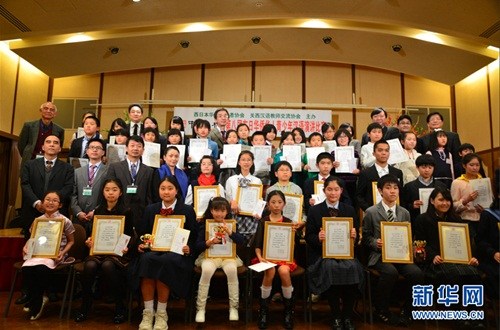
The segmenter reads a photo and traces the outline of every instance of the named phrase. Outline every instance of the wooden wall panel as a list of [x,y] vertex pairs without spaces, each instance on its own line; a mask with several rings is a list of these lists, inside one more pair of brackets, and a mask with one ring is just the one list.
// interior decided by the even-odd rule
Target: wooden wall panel
[[[499,74],[500,76],[499,67],[499,60],[496,61],[488,66],[490,87],[491,103],[492,116],[493,134],[493,147],[497,148],[500,147],[500,95]],[[499,161],[496,165],[500,165]]]
[[392,108],[400,109],[402,104],[401,99],[401,88],[400,75],[399,73],[376,69],[356,66],[355,71],[355,86],[357,103],[373,106],[381,106],[385,108],[389,111]]
[[54,79],[53,98],[87,98],[98,99],[99,93],[100,79],[100,75],[83,75],[81,76],[75,76],[62,78],[58,78]]
[[255,101],[260,102],[302,102],[302,63],[298,61],[281,61],[279,62],[259,62],[256,64],[255,85]]
[[405,96],[405,101],[406,105],[431,106],[443,106],[447,107],[451,106],[450,91],[450,86],[427,79],[413,76],[406,75],[404,76]]
[[234,101],[247,102],[251,101],[251,79],[252,65],[250,61],[245,63],[213,64],[207,64],[205,68],[204,95],[204,100],[209,101]]
[[351,65],[330,63],[310,62],[306,62],[306,72],[305,76],[306,88],[305,87],[306,102],[311,103],[324,103],[347,104],[351,104],[352,100]]
[[9,50],[5,43],[0,43],[0,73],[1,71],[0,80],[0,130],[11,134],[11,126],[13,114],[14,99],[17,68],[19,57]]

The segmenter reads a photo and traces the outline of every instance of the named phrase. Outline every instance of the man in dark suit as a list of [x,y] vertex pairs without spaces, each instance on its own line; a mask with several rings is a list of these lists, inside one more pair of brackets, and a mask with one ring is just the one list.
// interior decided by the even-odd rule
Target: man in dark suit
[[62,147],[64,140],[64,129],[52,122],[57,114],[57,107],[51,102],[46,102],[41,105],[40,108],[41,119],[25,123],[19,136],[18,149],[22,158],[21,167],[29,160],[38,156],[42,158],[43,154],[42,148],[45,138],[50,135],[54,135],[58,137]]
[[[398,129],[395,127],[390,127],[386,126],[387,116],[387,112],[382,107],[378,107],[371,112],[371,116],[372,122],[380,124],[382,127],[382,135],[383,133],[382,139],[387,140],[393,139],[395,138],[399,138],[400,134]],[[369,142],[368,133],[363,133],[361,144],[364,145]]]
[[83,126],[84,133],[85,135],[72,141],[68,156],[68,162],[70,157],[81,158],[87,158],[87,146],[90,140],[96,138],[102,139],[99,132],[100,126],[100,121],[97,117],[93,116],[89,116],[84,119]]
[[44,213],[44,209],[41,202],[44,195],[47,191],[57,191],[63,198],[60,212],[65,216],[69,216],[68,208],[73,187],[74,177],[74,171],[71,165],[56,158],[61,150],[60,139],[54,135],[50,135],[45,138],[42,148],[44,153],[43,157],[27,161],[22,168],[21,177],[23,226],[25,236],[29,237],[29,229],[34,219]]
[[108,170],[107,177],[118,179],[121,183],[124,190],[124,202],[131,210],[133,217],[135,227],[140,222],[146,206],[152,203],[152,181],[154,170],[148,166],[143,164],[140,160],[144,150],[144,140],[139,136],[131,136],[127,141],[126,145],[127,157],[124,161],[113,163],[109,165]]
[[89,140],[86,151],[86,154],[89,159],[89,164],[75,170],[73,193],[71,199],[71,208],[73,215],[77,222],[85,228],[89,237],[91,233],[91,224],[95,209],[98,205],[98,200],[101,193],[103,183],[107,175],[107,166],[101,162],[105,152],[105,145],[103,141],[97,138]]
[[[438,130],[442,130],[444,119],[442,115],[438,112],[433,112],[428,115],[426,119],[429,132],[428,134],[422,137],[423,142],[427,152],[430,141],[431,133]],[[447,136],[447,141],[448,149],[452,154],[454,162],[460,159],[459,152],[459,148],[461,144],[459,135],[454,132],[445,132]]]
[[130,119],[130,123],[127,125],[127,129],[129,132],[130,136],[141,136],[142,132],[143,132],[144,128],[142,121],[143,117],[143,109],[141,105],[137,104],[131,104],[128,108],[128,114]]
[[223,146],[227,138],[226,133],[227,129],[226,126],[229,120],[229,114],[228,110],[224,108],[220,108],[214,112],[215,126],[210,132],[208,136],[211,140],[217,143],[219,154],[222,154]]
[[384,140],[380,140],[376,142],[375,141],[373,155],[375,156],[376,160],[374,165],[366,169],[361,171],[358,180],[356,196],[358,202],[358,206],[364,211],[374,204],[373,199],[373,194],[372,183],[377,181],[384,175],[391,174],[398,178],[401,184],[403,181],[403,175],[402,171],[391,166],[387,163],[390,153],[389,144]]

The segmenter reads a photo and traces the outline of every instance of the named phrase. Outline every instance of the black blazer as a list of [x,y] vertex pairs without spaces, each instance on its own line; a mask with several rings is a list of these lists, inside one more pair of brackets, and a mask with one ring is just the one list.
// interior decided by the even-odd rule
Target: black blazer
[[[382,129],[383,135],[382,139],[387,140],[398,138],[399,139],[400,138],[400,134],[399,130],[395,127],[389,126],[391,127],[385,126]],[[365,145],[369,142],[368,135],[366,132],[362,135],[361,144],[361,145]]]
[[57,159],[54,164],[50,174],[47,190],[44,190],[46,173],[45,170],[44,158],[38,158],[26,162],[22,168],[21,177],[22,199],[22,211],[24,228],[28,230],[35,217],[42,215],[32,206],[36,201],[42,199],[46,191],[55,191],[59,192],[63,199],[61,201],[63,205],[60,210],[62,215],[69,216],[68,208],[70,203],[70,198],[72,193],[74,181],[74,172],[73,167],[69,164]]
[[[453,162],[456,163],[460,158],[458,152],[458,150],[461,144],[459,135],[458,134],[454,132],[450,132],[446,131],[447,139],[448,151],[449,149],[451,153],[453,158]],[[428,133],[430,134],[425,135],[421,138],[425,147],[426,151],[427,151],[429,147],[430,139],[432,133]]]
[[[311,207],[312,206],[308,203],[311,197],[313,193],[314,195],[314,181],[318,180],[318,175],[316,175],[316,176],[312,178],[308,178],[304,183],[303,193],[304,197],[304,204],[305,212],[307,213]],[[340,198],[340,201],[344,203],[352,206],[353,204],[351,197],[345,187]],[[353,196],[352,196],[353,199],[355,197]],[[342,180],[341,177],[340,180]]]
[[[315,263],[319,258],[322,258],[322,244],[319,240],[318,235],[322,226],[322,217],[330,217],[329,211],[326,202],[321,203],[313,206],[309,210],[306,225],[306,234],[305,239],[308,247],[307,252],[307,256],[308,264],[311,265]],[[339,212],[338,217],[349,217],[353,218],[353,225],[357,232],[358,232],[360,224],[359,219],[354,208],[351,206],[341,202],[339,202]]]
[[[80,138],[75,139],[72,141],[68,155],[68,163],[70,157],[84,158],[88,159],[88,157],[86,153],[84,153],[83,157],[80,157],[82,152],[82,144],[84,137],[80,137]],[[102,136],[97,132],[95,137],[101,139],[102,139]]]
[[[376,181],[380,178],[377,171],[377,170],[374,164],[373,166],[361,171],[358,180],[357,189],[357,193],[356,197],[358,202],[358,206],[364,211],[369,207],[373,205],[373,197],[372,182]],[[400,182],[402,188],[403,180],[403,175],[402,171],[389,165],[389,174],[396,176]]]

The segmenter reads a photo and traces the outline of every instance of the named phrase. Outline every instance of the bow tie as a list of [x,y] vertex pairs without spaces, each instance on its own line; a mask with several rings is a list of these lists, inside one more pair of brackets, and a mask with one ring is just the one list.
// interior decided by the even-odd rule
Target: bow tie
[[328,207],[328,212],[329,210],[330,217],[337,217],[338,215],[339,210],[335,208],[331,207]]
[[160,210],[160,214],[163,215],[172,215],[174,211],[173,210],[172,208],[163,208]]
[[251,181],[249,179],[243,178],[239,178],[238,181],[239,186],[243,188],[246,188]]

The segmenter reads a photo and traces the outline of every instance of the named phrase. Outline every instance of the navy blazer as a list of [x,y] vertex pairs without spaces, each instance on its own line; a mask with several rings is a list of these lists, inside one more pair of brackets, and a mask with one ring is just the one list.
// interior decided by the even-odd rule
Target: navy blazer
[[[373,205],[373,197],[372,182],[376,181],[380,178],[376,168],[374,164],[373,166],[361,171],[358,180],[356,196],[358,202],[358,206],[364,211],[369,207]],[[400,183],[401,189],[403,184],[403,175],[402,171],[389,165],[389,174],[393,175],[397,177]]]

